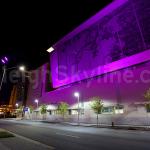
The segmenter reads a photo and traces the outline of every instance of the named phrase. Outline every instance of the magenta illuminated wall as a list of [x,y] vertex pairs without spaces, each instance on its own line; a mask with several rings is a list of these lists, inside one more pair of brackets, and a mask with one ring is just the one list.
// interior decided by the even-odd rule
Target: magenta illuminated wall
[[51,54],[50,59],[52,75],[52,79],[53,87],[56,88],[89,78],[100,75],[117,70],[148,61],[150,53],[150,32],[148,32],[150,28],[150,19],[148,14],[150,14],[150,0],[116,0],[111,4],[98,13],[93,17],[80,26],[72,32],[59,41],[54,45],[55,51]]
[[[38,98],[41,104],[43,103],[50,104],[56,104],[61,101],[65,101],[70,104],[74,104],[77,103],[76,99],[73,95],[75,91],[80,92],[82,102],[87,101],[92,97],[96,96],[100,96],[104,102],[120,104],[121,103],[132,103],[145,101],[144,96],[145,91],[150,87],[150,16],[150,0],[116,0],[106,8],[105,8],[96,15],[60,40],[54,46],[55,50],[50,55],[51,72],[53,88],[57,88],[53,91],[45,92],[46,79],[44,75],[39,79],[39,87],[33,90],[30,83],[29,96],[29,103],[34,103],[33,99]],[[45,69],[44,69],[42,74],[44,74],[45,74]]]
[[80,92],[80,101],[83,102],[89,101],[91,97],[97,96],[101,97],[106,105],[106,103],[115,104],[126,104],[124,103],[130,104],[138,102],[143,102],[145,101],[144,96],[143,96],[146,90],[150,88],[150,60],[149,63],[147,63],[125,69],[115,72],[104,75],[96,78],[92,78],[91,80],[87,80],[63,87],[56,90],[45,93],[40,99],[41,104],[42,103],[51,104],[56,104],[60,102],[61,101],[66,102],[71,105],[78,103],[76,97],[74,97],[74,92]]

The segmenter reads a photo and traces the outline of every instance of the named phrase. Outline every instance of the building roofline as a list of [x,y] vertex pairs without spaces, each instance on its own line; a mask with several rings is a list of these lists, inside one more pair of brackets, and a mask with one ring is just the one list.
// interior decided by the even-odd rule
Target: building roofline
[[57,47],[57,45],[63,43],[68,40],[70,39],[79,33],[88,28],[99,20],[107,15],[122,5],[129,1],[130,0],[115,0],[107,6],[101,10],[95,15],[83,23],[72,31],[62,38],[57,42],[53,45],[53,47]]

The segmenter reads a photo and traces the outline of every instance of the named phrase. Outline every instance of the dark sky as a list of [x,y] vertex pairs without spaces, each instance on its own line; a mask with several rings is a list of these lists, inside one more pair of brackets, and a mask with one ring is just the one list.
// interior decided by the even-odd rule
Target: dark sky
[[[42,1],[31,2],[23,1],[18,2],[14,1],[5,1],[5,4],[0,1],[0,57],[7,55],[9,58],[9,63],[7,67],[13,67],[22,64],[26,65],[28,70],[35,69],[44,63],[49,61],[49,54],[45,51],[54,44],[65,35],[71,31],[89,18],[95,14],[101,9],[111,2],[113,0],[50,0],[46,3]],[[13,85],[8,82],[3,84],[2,91],[0,91],[0,104],[2,103],[8,102]],[[0,70],[0,78],[2,74],[2,64]]]
[[10,60],[9,66],[14,66],[18,64],[23,64],[27,65],[29,69],[34,69],[41,65],[49,60],[48,56],[49,56],[46,50],[53,44],[66,34],[68,33],[102,8],[113,0],[49,0],[46,4],[42,1],[37,1],[34,3],[25,3],[21,1],[16,3],[15,4],[13,0],[11,3],[7,1],[5,4],[0,4],[0,56],[8,55]]

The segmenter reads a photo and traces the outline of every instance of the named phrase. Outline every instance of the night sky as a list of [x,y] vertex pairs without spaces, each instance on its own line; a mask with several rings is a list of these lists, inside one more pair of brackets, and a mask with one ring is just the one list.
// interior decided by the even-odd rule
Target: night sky
[[[111,2],[113,0],[49,0],[46,4],[42,1],[37,1],[34,3],[28,2],[30,3],[20,1],[16,3],[13,1],[10,2],[6,1],[5,4],[0,3],[0,57],[7,55],[9,58],[9,62],[8,67],[13,67],[17,65],[24,64],[29,69],[35,69],[44,63],[49,61],[49,54],[45,51],[54,44],[65,35],[71,31],[89,18],[95,14],[101,9]],[[7,84],[3,85],[3,89],[0,94],[0,100],[8,101],[12,87],[8,82]]]
[[113,0],[51,0],[46,3],[41,1],[34,3],[23,3],[21,0],[20,3],[9,2],[0,5],[0,56],[7,54],[10,58],[10,62],[11,66],[15,66],[17,64],[23,64],[27,65],[29,69],[34,69],[39,66],[48,61],[48,54],[46,51],[47,49],[61,38],[83,22],[91,16],[93,15],[110,2]]

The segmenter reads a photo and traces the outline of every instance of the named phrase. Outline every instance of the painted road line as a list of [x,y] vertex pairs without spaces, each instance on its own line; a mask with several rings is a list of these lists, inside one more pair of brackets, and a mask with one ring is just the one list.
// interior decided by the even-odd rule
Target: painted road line
[[17,134],[8,130],[5,130],[8,132],[19,138],[30,142],[37,145],[42,146],[42,147],[47,148],[51,150],[54,150],[55,148],[55,147],[44,144],[38,141],[36,141],[31,139]]
[[74,138],[81,138],[78,136],[72,135],[60,133],[55,133],[58,135],[66,136]]

